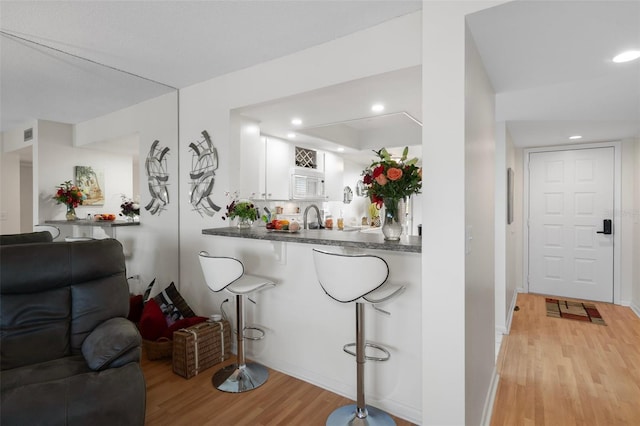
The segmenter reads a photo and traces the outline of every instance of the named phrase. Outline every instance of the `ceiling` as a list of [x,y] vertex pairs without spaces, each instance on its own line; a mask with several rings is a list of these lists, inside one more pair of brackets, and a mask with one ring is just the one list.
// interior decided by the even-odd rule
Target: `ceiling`
[[[159,95],[173,88],[181,88],[320,44],[420,9],[421,1],[88,1],[36,2],[3,0],[0,4],[0,30],[23,39],[3,35],[0,39],[2,130],[8,130],[33,117],[75,124],[105,114]],[[91,63],[29,42],[24,39],[55,48],[95,62]],[[123,70],[146,79],[137,78],[115,70]],[[107,64],[111,69],[96,65]]]
[[[77,123],[164,93],[316,45],[420,9],[421,1],[285,1],[51,2],[0,2],[0,30],[139,76],[143,79],[6,36],[0,37],[2,129],[6,130],[30,117]],[[568,136],[581,133],[584,142],[640,137],[640,61],[615,65],[610,59],[626,47],[640,49],[640,1],[515,1],[470,15],[467,22],[495,91],[497,120],[506,122],[515,144],[521,147],[569,143]],[[421,117],[420,67],[319,90],[265,105],[244,108],[236,112],[259,121],[264,132],[281,136],[292,129],[307,141],[329,140],[345,146],[346,152],[370,148],[362,141],[393,127],[381,122],[391,122],[414,135]],[[368,109],[372,100],[371,84],[377,85],[376,100],[386,102],[385,119],[361,120],[373,115]],[[305,118],[302,125],[293,129],[290,121],[294,110]]]
[[640,50],[640,0],[627,1],[522,1],[512,2],[470,15],[467,21],[496,94],[496,119],[506,123],[516,145],[522,147],[566,144],[570,135],[582,135],[580,142],[608,141],[640,136],[640,60],[624,64],[614,64],[611,59],[626,48]]

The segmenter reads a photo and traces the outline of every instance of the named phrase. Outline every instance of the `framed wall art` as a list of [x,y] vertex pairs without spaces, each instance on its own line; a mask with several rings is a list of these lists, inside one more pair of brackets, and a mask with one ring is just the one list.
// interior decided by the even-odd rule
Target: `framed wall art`
[[75,166],[75,175],[76,187],[77,185],[86,197],[82,205],[103,206],[105,201],[104,194],[104,171],[88,166]]

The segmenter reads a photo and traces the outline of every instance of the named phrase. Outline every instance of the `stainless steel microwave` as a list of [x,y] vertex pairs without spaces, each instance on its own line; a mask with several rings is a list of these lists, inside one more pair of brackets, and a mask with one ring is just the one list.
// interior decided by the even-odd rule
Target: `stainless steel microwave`
[[297,168],[292,171],[291,178],[291,191],[292,199],[325,199],[325,184],[324,173],[311,169],[307,170]]

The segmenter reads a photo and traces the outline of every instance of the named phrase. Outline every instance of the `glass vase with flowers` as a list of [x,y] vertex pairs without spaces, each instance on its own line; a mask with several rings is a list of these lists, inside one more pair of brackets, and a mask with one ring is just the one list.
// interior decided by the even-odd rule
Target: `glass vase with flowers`
[[123,194],[121,194],[122,205],[120,205],[121,211],[120,216],[124,216],[128,222],[132,222],[139,221],[140,209],[140,204],[132,199],[127,197]]
[[77,219],[75,208],[83,204],[83,201],[86,197],[79,188],[71,183],[71,181],[66,181],[59,185],[53,198],[59,204],[64,204],[66,207],[66,218],[69,222]]
[[[259,215],[255,206],[251,201],[245,200],[239,200],[237,197],[237,193],[235,193],[230,204],[226,206],[227,210],[225,214],[221,219],[226,220],[227,217],[232,220],[238,218],[238,228],[243,229],[250,228]],[[229,193],[227,193],[228,197]]]
[[382,230],[386,241],[398,241],[402,233],[402,202],[412,195],[420,193],[422,186],[422,170],[417,164],[418,158],[408,159],[408,147],[405,147],[400,158],[393,158],[385,148],[375,151],[378,158],[371,163],[369,167],[362,172],[365,192],[369,197],[371,202],[379,209],[384,205],[385,209]]

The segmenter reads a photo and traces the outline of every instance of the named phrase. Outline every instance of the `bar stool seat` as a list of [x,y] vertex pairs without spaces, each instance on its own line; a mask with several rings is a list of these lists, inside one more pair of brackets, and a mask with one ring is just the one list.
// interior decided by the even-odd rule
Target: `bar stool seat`
[[[263,366],[255,362],[247,363],[245,358],[244,347],[244,340],[258,340],[264,337],[264,331],[256,327],[244,327],[244,299],[247,295],[275,285],[275,283],[263,277],[245,274],[242,262],[235,258],[227,257],[210,256],[206,251],[201,251],[199,255],[200,264],[207,284],[211,291],[218,292],[224,290],[236,296],[237,352],[237,362],[221,369],[216,372],[212,379],[213,386],[222,391],[234,393],[245,392],[256,388],[265,383],[268,377],[268,370]],[[252,329],[262,334],[258,337],[246,337],[243,332],[248,329]]]
[[54,240],[60,236],[60,230],[58,227],[51,225],[35,225],[33,226],[34,232],[39,232],[46,231],[50,233],[52,237],[52,240]]
[[[395,425],[394,421],[388,414],[381,410],[365,404],[364,387],[364,365],[366,360],[385,361],[390,358],[390,353],[384,347],[366,342],[365,338],[364,317],[364,306],[369,303],[377,310],[389,315],[389,313],[377,307],[377,304],[386,302],[398,296],[405,290],[405,286],[387,282],[389,271],[386,261],[378,256],[363,254],[346,254],[334,253],[313,249],[312,251],[316,273],[321,286],[328,296],[341,303],[348,303],[355,302],[356,308],[356,342],[347,344],[343,347],[344,351],[356,357],[357,367],[357,396],[356,403],[338,408],[327,418],[326,425],[330,426],[339,425],[366,425],[370,426],[383,425]],[[373,347],[385,353],[384,357],[367,356],[364,349],[368,346]],[[355,345],[356,352],[347,349]]]

